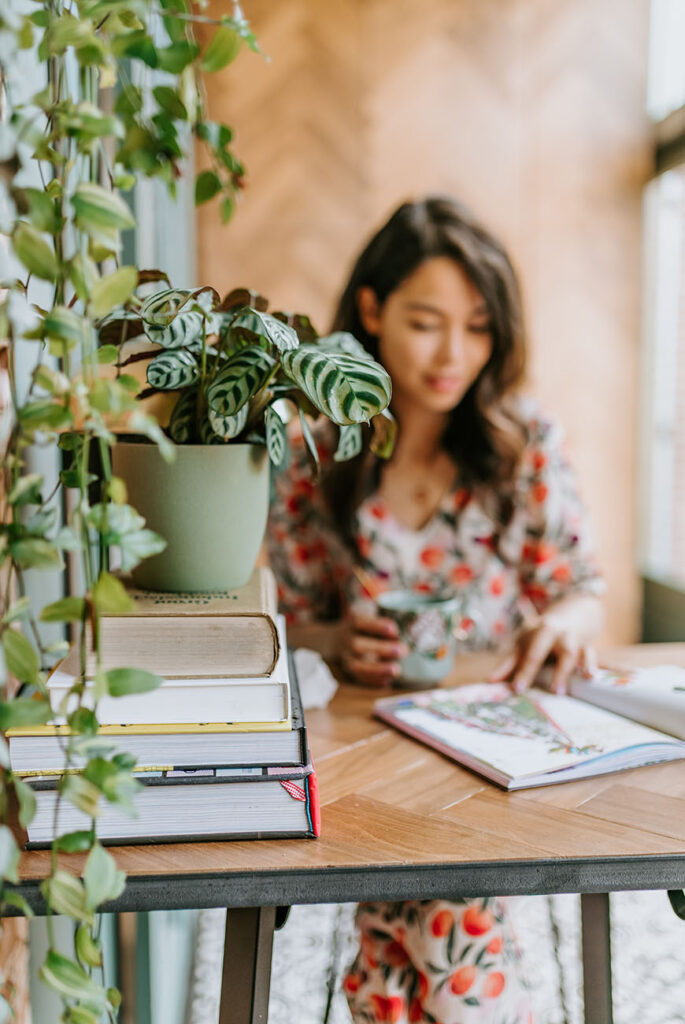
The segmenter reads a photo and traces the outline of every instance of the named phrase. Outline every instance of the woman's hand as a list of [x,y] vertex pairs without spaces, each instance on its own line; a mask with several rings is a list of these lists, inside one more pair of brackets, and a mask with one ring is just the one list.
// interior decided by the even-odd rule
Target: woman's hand
[[510,683],[515,693],[521,693],[533,685],[540,671],[548,660],[553,660],[552,675],[547,687],[556,693],[566,693],[571,674],[578,669],[588,675],[596,665],[593,649],[587,644],[583,643],[573,631],[552,617],[541,616],[537,621],[524,627],[518,634],[514,651],[499,665],[489,678],[491,682],[505,681]]
[[341,631],[339,643],[339,658],[346,673],[356,682],[364,685],[376,687],[389,686],[400,674],[399,662],[408,652],[406,645],[400,640],[397,624],[391,619],[374,615],[353,613],[349,620],[344,623]]

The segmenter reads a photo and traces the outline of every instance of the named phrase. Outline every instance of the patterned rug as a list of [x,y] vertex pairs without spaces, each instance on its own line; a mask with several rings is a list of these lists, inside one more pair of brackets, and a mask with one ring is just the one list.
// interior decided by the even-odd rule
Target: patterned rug
[[[615,1024],[685,1024],[685,923],[676,917],[664,892],[616,893],[611,896]],[[327,1024],[352,1024],[339,984],[341,967],[352,960],[355,947],[352,904],[293,907],[286,926],[275,935],[269,1024],[324,1024],[328,1010]],[[583,1024],[583,1010],[580,962],[579,897],[567,895],[549,898],[525,897],[515,901],[517,931],[533,996],[537,1024]],[[198,921],[195,965],[186,1024],[217,1024],[224,924],[224,911],[201,911]],[[557,928],[560,936],[558,956],[554,956],[553,932]],[[327,989],[333,980],[333,995],[328,1007]]]

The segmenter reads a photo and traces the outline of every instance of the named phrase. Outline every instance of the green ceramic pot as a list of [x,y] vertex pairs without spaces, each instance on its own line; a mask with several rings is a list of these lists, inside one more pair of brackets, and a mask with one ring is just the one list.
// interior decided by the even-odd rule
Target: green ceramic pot
[[133,572],[134,583],[141,588],[165,591],[220,591],[241,587],[248,581],[256,562],[265,530],[269,505],[269,460],[265,446],[246,444],[207,445],[185,445],[176,447],[176,460],[169,465],[162,459],[155,445],[143,443],[118,443],[113,450],[113,472],[126,482],[129,503],[145,518],[147,526],[165,538],[168,546],[162,554],[144,560]]

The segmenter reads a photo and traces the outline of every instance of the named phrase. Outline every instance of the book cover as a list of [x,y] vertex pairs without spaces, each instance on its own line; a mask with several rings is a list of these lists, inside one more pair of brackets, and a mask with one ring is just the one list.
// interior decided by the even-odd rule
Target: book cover
[[[277,591],[273,573],[267,567],[257,567],[246,587],[223,593],[206,592],[182,593],[147,591],[133,588],[128,591],[134,603],[133,610],[116,616],[103,615],[100,624],[100,645],[102,666],[106,669],[135,665],[170,678],[267,676],[274,671],[280,650],[280,640],[276,626],[277,612]],[[91,679],[96,669],[94,656],[89,651],[85,672]],[[78,672],[78,661],[69,667],[73,673]]]
[[508,789],[518,789],[588,777],[608,772],[685,757],[685,744],[666,734],[568,696],[556,695],[536,689],[517,695],[505,684],[482,683],[450,689],[440,689],[381,699],[374,706],[375,714],[386,722]]

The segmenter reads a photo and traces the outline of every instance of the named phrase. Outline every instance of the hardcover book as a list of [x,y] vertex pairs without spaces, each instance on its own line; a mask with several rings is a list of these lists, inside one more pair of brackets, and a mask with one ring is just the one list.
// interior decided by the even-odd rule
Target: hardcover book
[[[273,672],[267,676],[236,678],[232,676],[219,677],[214,674],[204,678],[197,674],[192,678],[166,677],[158,690],[117,697],[103,696],[98,703],[98,719],[104,725],[136,725],[158,723],[162,707],[165,724],[214,723],[269,723],[284,730],[290,730],[289,685],[284,620],[279,616],[278,626],[280,654]],[[56,715],[79,674],[79,651],[75,646],[50,675],[47,685],[52,705]],[[136,653],[128,651],[121,659],[128,666],[142,667],[135,661]],[[87,707],[93,704],[93,686],[89,681],[83,701]],[[155,662],[150,670],[162,674]]]
[[[128,817],[116,806],[103,801],[97,827],[98,837],[103,843],[115,844],[270,838],[316,838],[320,832],[320,816],[316,776],[311,761],[304,767],[287,769],[283,767],[208,768],[191,771],[153,771],[137,774],[144,788],[135,797],[136,817]],[[60,802],[55,833],[55,819],[58,779],[54,777],[30,780],[36,799],[36,813],[28,828],[28,848],[48,846],[56,834],[91,828],[91,819],[66,800]]]
[[[305,766],[307,759],[306,732],[294,660],[288,651],[291,710],[291,727],[286,730],[269,728],[263,723],[184,723],[180,724],[156,723],[135,726],[113,725],[101,727],[100,734],[111,738],[113,746],[134,756],[140,769],[163,766],[167,768],[192,768],[210,765],[222,767],[263,766]],[[64,768],[63,741],[53,728],[49,733],[45,727],[27,727],[13,730],[8,736],[10,761],[13,771],[20,776],[61,773]],[[61,732],[68,733],[67,726]]]
[[[380,699],[374,706],[376,716],[505,788],[513,790],[574,780],[624,769],[685,758],[685,704],[685,670],[665,666],[654,676],[654,669],[622,674],[601,669],[590,681],[575,680],[571,688],[577,696],[557,695],[536,688],[518,696],[507,685],[482,683],[448,689],[439,689]],[[633,720],[637,717],[653,721],[653,710],[666,702],[670,709],[669,732],[660,731]],[[657,681],[651,703],[645,695],[651,679]],[[600,702],[621,709],[622,715],[597,706]],[[626,700],[631,691],[642,694],[642,701]]]
[[[126,614],[101,616],[100,641],[103,668],[108,669],[132,665],[155,672],[167,678],[191,678],[268,676],[275,670],[281,643],[276,629],[277,593],[273,573],[267,567],[257,567],[246,587],[223,593],[175,593],[129,589],[135,608]],[[95,671],[94,657],[89,655],[86,667],[87,675],[91,677]]]

